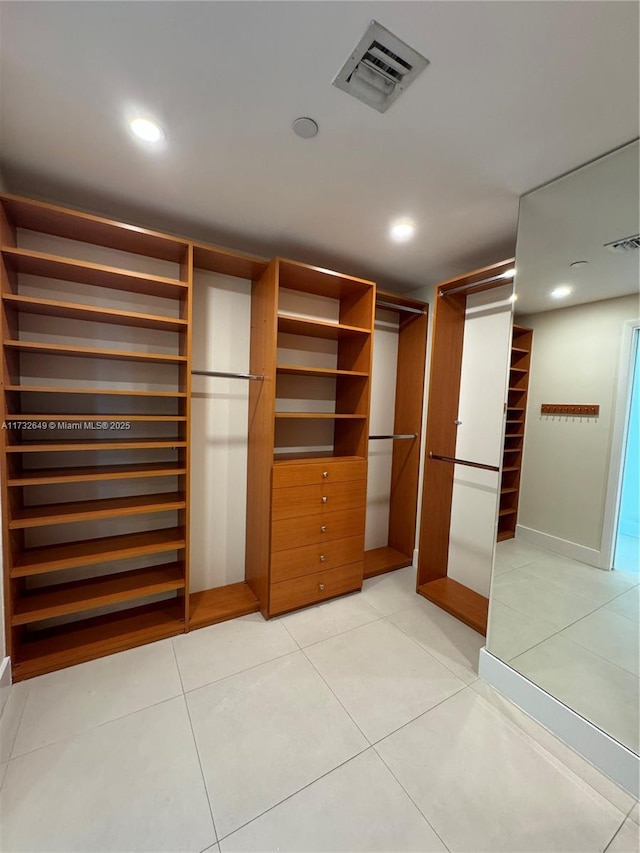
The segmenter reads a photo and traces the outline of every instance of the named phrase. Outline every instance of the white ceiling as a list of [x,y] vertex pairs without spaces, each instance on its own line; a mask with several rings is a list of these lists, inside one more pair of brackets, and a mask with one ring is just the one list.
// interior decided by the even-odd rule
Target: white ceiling
[[[639,184],[640,177],[639,144],[635,142],[592,163],[526,196],[521,203],[516,259],[516,289],[517,293],[516,314],[527,314],[638,293],[640,282],[640,250],[630,250],[619,254],[605,248],[606,244],[640,233]],[[569,297],[558,300],[549,296],[552,290],[561,285],[572,287]],[[576,261],[587,261],[587,265],[574,270],[570,264]]]
[[[0,2],[1,73],[0,164],[8,190],[46,198],[269,256],[279,254],[375,278],[382,286],[407,290],[510,256],[514,249],[519,196],[533,187],[635,137],[638,132],[638,3],[598,1],[508,2],[345,2],[113,2]],[[431,65],[385,114],[379,114],[330,84],[373,17],[430,59]],[[130,139],[124,120],[137,110],[156,117],[166,129],[167,142],[152,154]],[[393,245],[386,236],[390,218],[401,215],[414,217],[419,229],[411,244]],[[290,129],[293,118],[311,115],[321,128],[315,140],[299,140]]]

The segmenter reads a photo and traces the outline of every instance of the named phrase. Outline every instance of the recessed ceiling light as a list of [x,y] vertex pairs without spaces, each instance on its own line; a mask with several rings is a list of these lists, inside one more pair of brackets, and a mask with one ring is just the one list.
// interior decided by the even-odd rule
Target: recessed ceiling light
[[416,228],[415,224],[410,219],[399,219],[392,223],[390,227],[389,233],[392,239],[397,242],[405,242],[412,238],[415,232]]
[[165,136],[163,129],[156,123],[148,119],[139,117],[132,120],[129,124],[131,130],[133,134],[144,141],[153,143],[161,141]]
[[315,137],[318,132],[318,125],[316,121],[308,117],[298,117],[292,124],[292,128],[295,134],[300,138],[307,139]]
[[550,294],[553,298],[557,299],[561,299],[567,297],[572,293],[573,288],[568,285],[561,285],[552,290]]

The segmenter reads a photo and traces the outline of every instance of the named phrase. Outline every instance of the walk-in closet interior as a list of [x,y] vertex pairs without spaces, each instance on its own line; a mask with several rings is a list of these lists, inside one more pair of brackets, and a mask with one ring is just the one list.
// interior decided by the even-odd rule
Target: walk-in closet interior
[[374,282],[279,258],[268,261],[28,199],[4,195],[2,199],[3,413],[3,527],[5,555],[6,636],[17,680],[259,610],[267,618],[360,589],[364,578],[412,564],[415,541],[428,313],[426,303],[377,290]]

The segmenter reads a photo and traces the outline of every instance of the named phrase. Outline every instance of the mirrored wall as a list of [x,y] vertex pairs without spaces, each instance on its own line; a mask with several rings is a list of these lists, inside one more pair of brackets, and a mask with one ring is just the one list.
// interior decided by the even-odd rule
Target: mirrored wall
[[638,463],[638,393],[632,394],[640,328],[639,289],[639,149],[636,141],[521,198],[517,245],[515,324],[533,331],[524,439],[521,445],[519,496],[515,535],[497,543],[492,583],[487,650],[636,753],[639,746],[639,631],[640,571],[638,501],[640,486]]

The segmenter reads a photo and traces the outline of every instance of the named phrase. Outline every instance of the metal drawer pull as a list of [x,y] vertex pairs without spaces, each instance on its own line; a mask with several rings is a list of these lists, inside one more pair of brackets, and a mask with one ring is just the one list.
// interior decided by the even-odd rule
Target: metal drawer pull
[[327,502],[327,498],[326,496],[322,496],[321,501],[322,503],[326,504]]
[[327,479],[329,475],[329,472],[327,471],[323,471],[322,474],[322,478]]
[[327,529],[327,525],[321,525],[320,532],[322,533],[326,533],[328,528]]
[[325,587],[326,586],[322,583],[319,583],[318,586],[320,591],[324,591]]
[[326,555],[322,554],[320,556],[320,562],[325,562],[327,558]]

